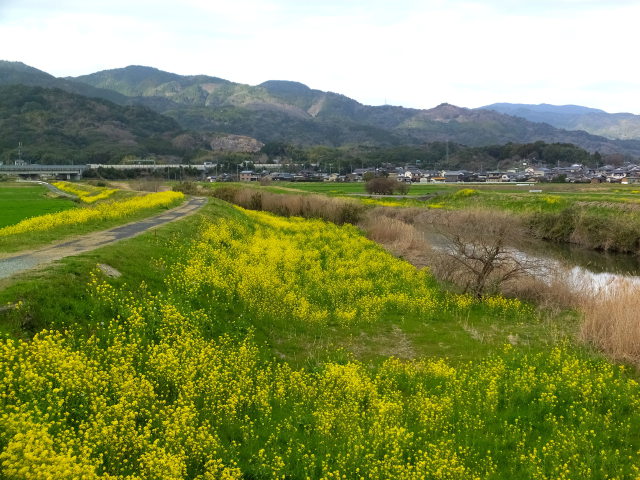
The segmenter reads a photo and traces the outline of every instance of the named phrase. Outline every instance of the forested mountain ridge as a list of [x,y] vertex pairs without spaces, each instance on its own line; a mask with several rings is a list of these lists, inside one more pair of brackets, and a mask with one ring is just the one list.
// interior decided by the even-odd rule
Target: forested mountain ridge
[[125,155],[144,156],[151,153],[173,155],[184,155],[184,149],[175,147],[174,140],[183,130],[174,120],[142,106],[120,106],[106,100],[82,96],[61,90],[23,85],[0,85],[0,145],[1,159],[6,162],[15,158],[15,150],[19,143],[24,144],[24,157],[31,162],[52,163],[118,162]]
[[589,150],[605,153],[618,152],[640,154],[640,144],[618,143],[584,132],[568,131],[487,110],[473,110],[446,104],[430,109],[416,109],[393,106],[367,106],[340,94],[312,89],[298,82],[271,80],[255,86],[240,84],[205,75],[182,76],[148,67],[131,66],[124,68],[99,72],[73,79],[101,89],[110,89],[132,98],[174,118],[186,128],[222,131],[253,136],[263,141],[287,141],[303,145],[321,144],[335,146],[350,144],[391,145],[421,143],[435,141],[451,141],[472,146],[517,142],[524,143],[537,141],[573,143]]
[[13,62],[0,62],[0,84],[15,83],[60,88],[66,91],[92,97],[107,98],[120,105],[148,107],[175,120],[181,128],[209,135],[213,133],[246,135],[264,142],[285,142],[300,146],[323,145],[333,147],[361,145],[379,147],[390,147],[444,141],[471,146],[479,146],[542,141],[549,143],[572,143],[593,152],[598,151],[603,154],[620,153],[640,156],[640,140],[612,140],[582,131],[569,131],[486,109],[471,109],[445,104],[429,109],[415,109],[389,105],[367,106],[341,94],[312,89],[298,82],[273,80],[253,86],[205,75],[180,75],[145,66],[135,66],[103,71],[79,77],[59,79],[31,67]]
[[545,104],[534,105],[528,104],[497,103],[480,108],[519,117],[534,122],[543,122],[558,128],[569,130],[582,130],[595,135],[599,135],[610,139],[631,140],[640,140],[640,116],[629,113],[609,113],[602,110],[572,105],[565,105],[561,106]]
[[109,89],[100,89],[84,83],[62,78],[58,78],[45,72],[19,62],[11,62],[0,60],[0,85],[20,85],[35,86],[49,88],[57,88],[68,92],[86,96],[105,99],[116,103],[123,104],[127,103],[127,97]]

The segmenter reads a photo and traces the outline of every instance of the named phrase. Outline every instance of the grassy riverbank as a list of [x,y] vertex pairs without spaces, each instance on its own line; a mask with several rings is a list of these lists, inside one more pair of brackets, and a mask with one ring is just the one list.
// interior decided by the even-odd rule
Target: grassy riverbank
[[350,197],[369,207],[377,206],[453,210],[480,209],[503,211],[515,214],[514,218],[527,225],[534,236],[559,243],[572,244],[595,250],[640,254],[640,189],[635,186],[614,185],[554,184],[527,185],[505,184],[475,185],[421,184],[413,185],[407,197],[371,197],[364,195],[364,183],[335,184],[319,183],[288,183],[262,187],[258,185],[236,184],[205,184],[200,187],[205,191],[246,187],[288,196],[320,194],[332,197]]
[[[627,369],[613,365],[573,341],[577,322],[568,314],[550,316],[520,301],[494,297],[481,300],[444,291],[426,270],[418,270],[365,239],[355,227],[246,211],[213,199],[199,214],[148,234],[62,262],[48,271],[23,275],[0,291],[1,303],[19,303],[17,309],[0,311],[5,337],[0,347],[0,468],[3,476],[34,478],[239,478],[424,478],[451,479],[636,478],[638,471],[636,453],[640,447],[640,387]],[[105,262],[123,273],[119,278],[107,277],[94,266]]]

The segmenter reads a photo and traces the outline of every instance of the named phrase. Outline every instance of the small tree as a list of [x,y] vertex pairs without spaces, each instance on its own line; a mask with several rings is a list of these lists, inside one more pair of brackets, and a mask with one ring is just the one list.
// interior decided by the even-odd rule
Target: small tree
[[371,179],[365,183],[365,189],[367,193],[374,194],[389,195],[393,194],[394,190],[398,183],[396,180],[385,177],[376,177]]
[[445,239],[443,248],[434,252],[434,268],[438,276],[461,286],[465,292],[469,292],[478,297],[497,292],[501,286],[507,282],[519,280],[526,276],[540,275],[543,271],[543,265],[540,260],[526,256],[511,246],[521,244],[525,237],[524,230],[519,221],[508,214],[478,210],[450,213],[440,227],[439,232]]
[[375,176],[374,172],[370,171],[366,171],[368,172],[364,172],[363,176],[363,180],[366,182],[368,182],[372,180]]

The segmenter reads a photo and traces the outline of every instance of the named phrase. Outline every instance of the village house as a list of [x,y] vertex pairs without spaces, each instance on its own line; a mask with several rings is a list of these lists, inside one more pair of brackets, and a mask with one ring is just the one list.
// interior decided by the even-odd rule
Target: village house
[[260,180],[261,176],[257,173],[250,170],[244,170],[246,171],[241,171],[239,175],[239,180],[243,182],[258,181]]

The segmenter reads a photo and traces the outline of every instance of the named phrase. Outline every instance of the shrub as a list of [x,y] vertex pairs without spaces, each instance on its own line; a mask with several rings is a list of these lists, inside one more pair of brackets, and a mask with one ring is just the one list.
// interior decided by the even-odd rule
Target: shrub
[[375,177],[365,183],[365,189],[368,193],[373,194],[392,195],[399,182],[396,180],[385,177]]
[[181,192],[185,194],[193,195],[198,194],[200,190],[198,186],[195,182],[189,181],[183,181],[173,187],[173,190]]
[[408,193],[410,189],[410,183],[406,182],[402,181],[404,182],[397,182],[397,184],[395,190],[398,194],[403,195],[409,194]]
[[230,203],[234,203],[234,201],[236,194],[240,189],[240,187],[230,185],[226,185],[215,189],[212,194],[213,196],[222,200]]

